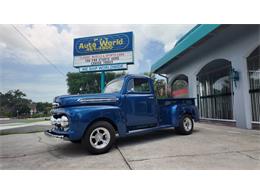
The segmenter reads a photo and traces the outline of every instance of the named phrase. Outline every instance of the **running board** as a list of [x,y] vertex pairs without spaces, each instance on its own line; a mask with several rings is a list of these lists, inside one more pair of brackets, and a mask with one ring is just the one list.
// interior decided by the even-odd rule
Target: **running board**
[[132,134],[144,132],[157,130],[166,128],[170,128],[171,127],[172,128],[174,126],[168,125],[162,125],[164,126],[160,126],[151,128],[147,128],[134,130],[128,131],[128,134]]

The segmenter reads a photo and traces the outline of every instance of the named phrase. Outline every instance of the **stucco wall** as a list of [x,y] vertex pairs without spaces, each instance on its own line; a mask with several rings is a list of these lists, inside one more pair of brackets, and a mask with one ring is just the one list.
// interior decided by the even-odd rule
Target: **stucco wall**
[[234,119],[238,127],[251,129],[251,122],[252,118],[251,113],[251,101],[249,91],[249,86],[246,59],[250,54],[260,43],[260,25],[249,26],[247,25],[232,25],[215,34],[214,36],[200,46],[196,47],[177,60],[160,71],[161,73],[166,72],[171,74],[168,74],[170,84],[179,74],[185,74],[189,79],[189,97],[197,97],[196,80],[196,76],[203,67],[210,62],[217,59],[225,59],[231,62],[232,67],[239,72],[240,80],[237,84],[237,87],[233,88],[234,95],[233,99],[234,103],[233,108]]

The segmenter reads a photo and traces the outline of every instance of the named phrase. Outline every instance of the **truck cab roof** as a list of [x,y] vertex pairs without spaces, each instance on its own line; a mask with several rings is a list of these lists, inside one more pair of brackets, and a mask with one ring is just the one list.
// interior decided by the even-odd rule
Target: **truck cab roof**
[[124,75],[118,78],[151,78],[145,75],[131,74],[128,74]]

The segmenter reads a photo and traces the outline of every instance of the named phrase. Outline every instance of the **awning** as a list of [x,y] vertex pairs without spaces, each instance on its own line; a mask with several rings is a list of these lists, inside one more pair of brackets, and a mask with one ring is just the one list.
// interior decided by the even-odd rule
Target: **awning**
[[200,25],[202,24],[198,25],[197,25],[182,37],[175,45],[175,47],[168,52],[160,59],[155,63],[153,64],[151,68],[151,72],[157,73],[156,72],[170,61],[175,59],[176,58],[182,53],[195,44],[205,37],[210,33],[222,25],[218,24],[206,24]]

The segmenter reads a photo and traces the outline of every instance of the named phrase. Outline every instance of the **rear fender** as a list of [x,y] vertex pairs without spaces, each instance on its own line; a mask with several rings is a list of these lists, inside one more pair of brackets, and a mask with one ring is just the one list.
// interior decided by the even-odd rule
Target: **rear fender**
[[198,114],[198,110],[196,106],[190,105],[175,105],[171,107],[171,122],[174,127],[179,127],[181,118],[185,115],[190,115],[194,121],[198,121],[199,119]]

